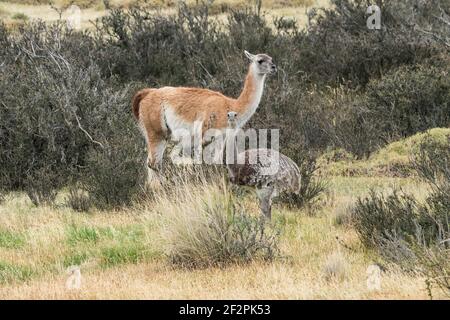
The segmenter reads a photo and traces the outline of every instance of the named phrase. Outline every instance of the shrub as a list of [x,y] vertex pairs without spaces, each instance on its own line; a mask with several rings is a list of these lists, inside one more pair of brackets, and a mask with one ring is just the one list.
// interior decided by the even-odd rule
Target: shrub
[[139,157],[139,151],[135,145],[121,145],[119,146],[106,146],[105,149],[94,149],[89,152],[86,157],[86,169],[82,172],[80,177],[82,189],[87,191],[93,202],[97,207],[104,208],[112,208],[130,204],[141,188],[140,182],[146,176],[145,168],[142,162],[142,157]]
[[[450,295],[450,251],[447,243],[443,242],[438,245],[433,247],[415,246],[412,249],[419,264],[422,272],[427,277],[426,284],[431,299],[432,297],[432,290],[434,285],[441,289],[449,295]],[[448,242],[448,239],[444,240]]]
[[[436,31],[436,37],[446,39],[445,24],[436,17],[441,15],[440,7],[448,11],[448,6],[439,0],[428,1],[412,0],[398,2],[392,1],[377,2],[381,6],[382,18],[382,26],[380,30],[370,30],[366,27],[367,9],[374,2],[368,1],[334,0],[331,8],[310,12],[310,24],[307,35],[298,36],[298,53],[293,57],[300,65],[302,70],[308,73],[314,82],[322,82],[328,84],[343,83],[347,82],[353,87],[366,85],[371,78],[378,78],[387,71],[402,65],[412,65],[436,54],[444,49],[434,36],[418,30],[425,30],[430,26]],[[416,24],[417,28],[412,27]]]
[[307,207],[310,208],[314,206],[323,194],[327,189],[327,183],[322,177],[315,175],[317,168],[315,159],[311,157],[305,157],[300,165],[301,181],[301,185],[299,194],[290,193],[282,194],[280,200],[281,202],[285,203],[289,206],[297,208]]
[[272,230],[262,217],[252,217],[236,206],[231,198],[226,195],[212,198],[196,204],[184,203],[176,204],[183,208],[175,213],[162,212],[162,214],[171,216],[165,224],[164,240],[166,247],[166,253],[171,262],[182,267],[195,268],[214,266],[224,266],[231,263],[246,263],[260,259],[267,261],[274,259],[279,254],[278,243],[278,232]]
[[396,190],[393,194],[389,195],[378,194],[372,191],[369,196],[365,198],[360,198],[353,209],[354,225],[362,241],[366,246],[375,247],[383,245],[383,240],[392,236],[403,238],[412,237],[416,236],[417,227],[420,223],[422,217],[418,211],[418,204],[415,198]]
[[431,191],[423,203],[411,196],[399,191],[387,196],[371,193],[369,197],[359,200],[353,210],[353,223],[361,239],[365,245],[374,248],[390,261],[394,262],[406,269],[419,271],[428,277],[428,283],[436,284],[442,288],[449,289],[449,264],[445,262],[449,258],[450,220],[450,148],[432,140],[423,142],[414,160],[415,168],[419,174],[430,186]]
[[62,177],[55,172],[50,166],[47,166],[42,168],[37,169],[26,175],[24,186],[25,191],[34,205],[49,204],[53,203],[53,202],[56,197],[58,190],[62,187],[63,183],[61,181]]
[[[60,188],[79,182],[85,190],[91,191],[90,196],[95,203],[113,206],[130,203],[130,193],[134,190],[129,180],[138,181],[137,168],[131,171],[125,164],[140,159],[140,144],[136,141],[139,137],[129,110],[129,103],[133,90],[129,85],[118,85],[114,79],[102,79],[98,66],[84,59],[85,55],[78,50],[89,46],[93,40],[85,35],[75,34],[60,25],[47,26],[39,23],[25,27],[9,48],[18,54],[18,60],[9,62],[6,66],[6,73],[0,77],[0,84],[2,88],[0,113],[2,117],[0,128],[0,143],[4,151],[0,155],[3,165],[0,171],[1,184],[12,190],[25,190],[35,204],[52,201]],[[101,187],[94,183],[105,183],[99,175],[107,175],[111,177],[110,184],[105,184]],[[109,187],[113,190],[108,194],[100,189]],[[9,52],[2,52],[7,62],[10,57]],[[89,188],[84,182],[92,183]],[[96,156],[97,162],[91,163]],[[117,188],[124,189],[118,193]],[[125,177],[129,173],[133,177]]]
[[92,202],[88,194],[81,189],[78,188],[76,184],[75,185],[70,187],[69,192],[66,198],[66,202],[68,206],[72,208],[73,210],[81,212],[85,212],[89,210],[92,204]]
[[391,141],[397,138],[409,136],[429,128],[440,127],[446,127],[450,125],[450,63],[437,67],[426,65],[420,65],[412,67],[402,67],[385,75],[380,79],[369,82],[366,93],[365,103],[370,115],[370,119],[376,126],[376,132],[380,141]]
[[11,18],[15,20],[19,20],[26,21],[30,18],[25,14],[23,13],[16,13],[14,14],[13,14]]

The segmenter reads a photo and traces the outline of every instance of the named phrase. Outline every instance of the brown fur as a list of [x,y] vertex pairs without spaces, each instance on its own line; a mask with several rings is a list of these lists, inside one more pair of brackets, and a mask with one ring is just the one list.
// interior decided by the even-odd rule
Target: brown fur
[[196,120],[204,121],[206,124],[214,113],[215,120],[212,128],[227,128],[227,112],[234,111],[239,114],[243,113],[248,105],[254,92],[255,88],[250,71],[246,78],[244,88],[238,99],[229,98],[218,92],[206,89],[181,87],[165,87],[158,89],[144,89],[137,92],[133,99],[133,109],[136,119],[140,120],[147,131],[160,128],[160,118],[153,115],[157,114],[160,115],[163,104],[166,103],[172,107],[178,116],[189,122],[193,122]]
[[[203,136],[208,129],[227,129],[227,114],[232,111],[238,114],[240,126],[246,123],[256,110],[262,94],[265,76],[276,71],[276,66],[272,63],[272,58],[264,54],[253,55],[245,51],[245,55],[249,58],[251,62],[242,93],[237,99],[227,97],[220,93],[207,89],[180,87],[164,87],[157,89],[144,89],[136,93],[133,99],[132,106],[133,113],[143,130],[148,144],[148,164],[151,169],[158,169],[167,139],[172,134],[170,130],[186,129],[193,132],[194,123],[201,121],[203,126],[202,130]],[[149,170],[149,177],[154,174]]]
[[150,89],[144,89],[139,91],[133,96],[132,101],[132,111],[137,121],[138,119],[139,121],[139,113],[140,103],[142,99],[146,96],[149,90]]
[[251,100],[255,90],[254,77],[249,70],[247,75],[243,91],[237,99],[229,98],[218,92],[206,89],[181,87],[165,87],[158,89],[144,89],[137,92],[133,98],[132,107],[134,115],[141,124],[147,135],[148,140],[149,160],[149,165],[153,168],[155,164],[155,149],[167,136],[166,128],[162,127],[162,109],[165,105],[169,105],[175,112],[177,116],[187,122],[193,122],[197,120],[203,121],[203,133],[210,128],[223,129],[227,127],[227,112],[234,111],[240,114],[244,113]]

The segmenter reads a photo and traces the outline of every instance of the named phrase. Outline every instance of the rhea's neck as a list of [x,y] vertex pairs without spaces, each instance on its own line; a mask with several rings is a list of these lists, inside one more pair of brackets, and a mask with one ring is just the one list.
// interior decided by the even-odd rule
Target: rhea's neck
[[251,64],[245,80],[244,88],[237,100],[238,102],[238,113],[240,114],[239,119],[239,127],[246,123],[256,110],[260,102],[262,95],[264,87],[264,82],[267,75],[257,73],[255,64]]
[[235,173],[234,168],[236,167],[239,151],[236,139],[239,129],[235,126],[228,126],[225,133],[225,142],[223,151],[225,152],[224,155],[223,160],[229,172],[230,178],[233,178]]

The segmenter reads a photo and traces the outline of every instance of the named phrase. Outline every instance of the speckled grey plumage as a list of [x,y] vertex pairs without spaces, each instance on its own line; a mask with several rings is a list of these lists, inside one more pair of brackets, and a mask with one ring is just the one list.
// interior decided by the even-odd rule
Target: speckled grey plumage
[[[270,219],[272,199],[283,192],[299,193],[301,184],[301,175],[300,170],[295,162],[284,154],[272,149],[252,149],[241,152],[237,157],[233,163],[227,165],[230,181],[235,184],[245,186],[255,187],[260,201],[260,207],[263,214]],[[231,111],[228,115],[228,124],[229,128],[235,129],[237,121],[237,114]],[[273,172],[268,173],[268,168],[276,168]],[[227,138],[235,139],[234,135]]]

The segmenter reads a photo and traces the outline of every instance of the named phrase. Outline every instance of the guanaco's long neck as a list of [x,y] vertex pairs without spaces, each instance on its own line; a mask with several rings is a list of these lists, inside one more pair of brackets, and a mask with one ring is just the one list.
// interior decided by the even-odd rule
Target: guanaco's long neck
[[256,67],[252,64],[251,64],[248,72],[246,78],[243,90],[237,100],[237,111],[239,115],[239,125],[240,127],[246,123],[255,112],[260,102],[262,95],[264,87],[264,83],[266,76],[265,74],[261,75],[256,72]]

